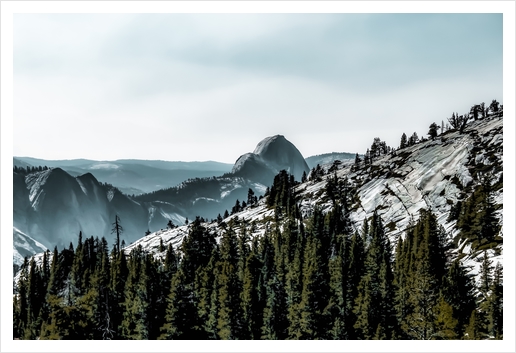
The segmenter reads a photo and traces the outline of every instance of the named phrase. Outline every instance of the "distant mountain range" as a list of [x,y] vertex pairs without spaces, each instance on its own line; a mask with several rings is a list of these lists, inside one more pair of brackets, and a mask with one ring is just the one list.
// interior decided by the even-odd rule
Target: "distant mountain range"
[[[52,168],[60,168],[73,176],[91,173],[99,182],[111,184],[127,195],[139,195],[176,186],[189,179],[221,176],[229,172],[244,177],[252,175],[254,180],[261,178],[262,183],[267,184],[279,171],[275,165],[264,151],[260,154],[255,151],[241,156],[234,165],[215,161],[193,162],[173,161],[128,159],[109,161],[102,161],[83,159],[61,160],[49,160],[27,157],[13,157],[13,166],[26,168],[44,166]],[[347,161],[355,159],[355,153],[333,152],[325,154],[312,156],[305,159],[306,164],[310,170],[317,165],[331,164],[335,160]],[[299,180],[305,167],[301,161],[302,156],[300,152],[296,159],[299,165],[286,167],[302,171],[296,176]],[[277,143],[290,144],[283,136],[278,135],[269,138]],[[253,163],[261,165],[258,169],[260,178],[254,172]],[[284,153],[293,153],[292,147]],[[264,157],[269,163],[265,163]],[[242,167],[245,161],[246,166]]]
[[201,162],[174,162],[155,160],[129,160],[99,161],[82,159],[66,160],[46,160],[27,157],[14,157],[13,162],[14,166],[22,167],[33,166],[37,167],[44,166],[62,169],[73,176],[91,173],[98,181],[111,184],[128,195],[138,195],[177,185],[190,178],[218,176],[231,171],[232,165],[213,161]]
[[[230,212],[237,201],[247,201],[249,188],[257,196],[263,195],[277,173],[283,169],[293,173],[299,181],[303,173],[308,173],[309,169],[303,157],[296,147],[282,136],[278,135],[261,140],[254,152],[242,155],[231,169],[226,164],[215,162],[178,162],[127,160],[108,161],[76,160],[51,161],[25,157],[14,157],[14,165],[19,167],[36,166],[48,166],[48,170],[26,173],[14,173],[14,225],[18,237],[24,237],[23,244],[40,244],[49,248],[67,246],[69,242],[75,242],[80,230],[86,236],[102,236],[111,237],[111,224],[117,215],[121,218],[124,229],[123,239],[128,243],[138,240],[147,230],[154,231],[165,228],[170,219],[176,225],[184,224],[186,220],[201,216],[207,219],[215,218],[226,210]],[[18,262],[27,251],[21,249],[15,257]],[[34,252],[38,251],[40,246],[33,245]]]

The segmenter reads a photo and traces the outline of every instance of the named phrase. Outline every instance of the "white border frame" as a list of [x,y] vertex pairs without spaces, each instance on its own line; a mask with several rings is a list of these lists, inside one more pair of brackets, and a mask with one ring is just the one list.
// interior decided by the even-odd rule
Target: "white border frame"
[[[1,8],[1,192],[1,207],[2,291],[1,295],[2,329],[1,351],[77,352],[92,351],[134,352],[139,351],[202,351],[225,352],[254,351],[291,351],[298,352],[321,351],[373,351],[396,352],[431,351],[483,352],[491,351],[514,352],[516,348],[514,337],[508,333],[514,332],[514,304],[515,206],[515,142],[515,1],[366,1],[362,2],[348,1],[279,1],[275,2],[243,1],[170,1],[36,1],[1,1]],[[78,342],[12,341],[12,239],[11,235],[13,206],[12,202],[13,112],[13,13],[175,13],[397,13],[503,13],[503,42],[504,60],[503,64],[504,130],[509,138],[505,138],[504,161],[505,193],[504,208],[504,271],[505,275],[504,290],[506,300],[504,304],[504,328],[506,333],[504,341],[432,341],[428,342],[412,341],[339,341],[333,342],[317,341],[256,341],[251,343],[243,341],[225,342],[216,341],[148,342],[143,341],[129,342],[102,341]]]

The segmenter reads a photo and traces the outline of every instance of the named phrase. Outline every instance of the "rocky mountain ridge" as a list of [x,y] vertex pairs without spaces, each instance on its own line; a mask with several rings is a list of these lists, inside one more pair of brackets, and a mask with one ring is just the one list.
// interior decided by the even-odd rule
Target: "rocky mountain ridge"
[[[327,213],[332,207],[332,202],[326,193],[328,182],[336,175],[339,180],[345,180],[357,189],[349,215],[354,229],[360,233],[364,219],[370,219],[375,211],[382,217],[387,233],[393,245],[401,237],[405,237],[405,232],[419,217],[419,209],[430,209],[437,217],[438,223],[444,228],[450,241],[456,243],[455,256],[463,257],[473,274],[477,274],[480,264],[479,257],[482,251],[471,247],[471,242],[458,238],[457,219],[449,219],[453,206],[468,199],[486,175],[490,175],[490,182],[493,189],[493,199],[497,209],[496,216],[502,229],[499,236],[503,235],[503,116],[472,122],[462,133],[458,131],[449,131],[432,140],[422,142],[374,160],[370,165],[357,167],[346,163],[333,173],[328,173],[319,180],[312,180],[295,186],[295,194],[301,211],[307,218],[317,206]],[[261,236],[272,221],[275,211],[267,206],[265,198],[258,203],[224,219],[221,224],[232,222],[237,224],[236,229],[253,236]],[[188,225],[171,229],[163,229],[140,239],[124,249],[127,253],[140,245],[147,251],[154,253],[157,257],[165,256],[164,252],[159,251],[160,243],[166,247],[169,243],[177,248],[188,233]],[[501,241],[498,246],[486,249],[493,262],[503,262],[503,252]],[[210,231],[221,237],[225,228],[216,222],[203,224]]]

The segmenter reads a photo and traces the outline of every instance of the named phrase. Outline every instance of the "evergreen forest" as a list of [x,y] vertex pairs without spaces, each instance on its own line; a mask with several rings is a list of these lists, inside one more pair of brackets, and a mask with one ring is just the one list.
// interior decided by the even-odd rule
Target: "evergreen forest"
[[[116,243],[110,251],[106,238],[78,238],[78,246],[44,253],[41,263],[26,258],[20,273],[14,298],[14,339],[195,339],[329,340],[410,339],[503,339],[503,269],[498,263],[495,267],[484,249],[478,283],[457,256],[451,256],[454,246],[432,212],[422,209],[419,218],[392,247],[381,218],[376,212],[364,222],[360,232],[353,232],[348,217],[351,191],[336,180],[329,182],[326,192],[332,197],[335,206],[326,214],[316,207],[311,215],[304,219],[299,211],[292,187],[297,183],[283,170],[276,178],[268,193],[267,207],[274,209],[274,217],[268,220],[263,237],[250,237],[248,222],[234,217],[228,223],[218,220],[222,235],[219,239],[198,217],[190,223],[188,235],[178,248],[161,246],[162,257],[145,252],[140,245],[127,254]],[[468,219],[475,211],[475,200],[485,200],[474,194],[458,214],[458,224],[476,224]],[[486,237],[497,229],[490,229],[482,234]],[[114,227],[121,227],[118,216]],[[466,235],[471,233],[470,227],[463,230]]]

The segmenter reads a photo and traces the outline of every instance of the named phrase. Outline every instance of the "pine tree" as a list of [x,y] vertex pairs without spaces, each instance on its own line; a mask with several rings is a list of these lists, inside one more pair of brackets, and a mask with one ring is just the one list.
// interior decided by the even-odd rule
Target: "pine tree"
[[438,134],[438,129],[440,128],[436,123],[432,123],[429,127],[428,135],[433,139],[434,141]]
[[183,241],[181,247],[183,254],[182,262],[181,266],[187,282],[188,284],[192,284],[195,277],[196,270],[207,265],[211,258],[212,252],[216,242],[213,234],[212,234],[202,225],[199,217],[196,217],[189,230],[189,234]]
[[265,288],[266,296],[266,301],[263,314],[262,339],[275,340],[285,339],[287,336],[288,325],[286,311],[286,304],[283,286],[274,270],[272,270],[271,278],[269,280]]
[[129,265],[129,273],[125,288],[125,300],[124,305],[123,320],[121,324],[121,333],[123,338],[128,339],[149,339],[149,320],[148,313],[150,304],[149,295],[149,280],[148,271],[149,261],[146,261],[141,245],[131,251]]
[[354,162],[351,168],[351,171],[358,171],[360,168],[361,159],[358,153],[356,153],[355,157]]
[[375,212],[372,219],[369,238],[372,240],[367,247],[364,265],[365,271],[361,279],[358,290],[359,294],[355,302],[354,314],[358,317],[354,327],[357,331],[357,337],[364,339],[373,339],[378,336],[377,333],[382,333],[382,337],[391,338],[394,325],[393,291],[388,282],[391,281],[393,276],[390,261],[390,245],[384,231],[382,222],[380,216]]
[[486,106],[484,102],[481,103],[482,111],[482,116],[483,118],[487,118],[489,116],[489,112],[490,108],[489,106]]
[[20,307],[19,300],[17,295],[13,295],[13,339],[19,338],[21,336],[21,332],[19,324],[20,322]]
[[[411,311],[412,307],[409,301],[410,293],[410,285],[409,287],[411,277],[410,274],[411,265],[410,263],[411,259],[410,252],[412,232],[408,230],[405,241],[401,236],[399,239],[396,246],[394,271],[395,277],[394,276],[395,296],[395,306],[398,325],[401,327],[406,317]],[[401,330],[397,333],[400,339],[407,339],[408,335]]]
[[328,302],[329,284],[328,259],[325,255],[326,250],[323,244],[329,247],[329,242],[325,242],[322,236],[322,218],[319,212],[314,212],[311,229],[309,231],[304,252],[303,267],[303,287],[301,295],[301,300],[299,304],[300,318],[298,339],[313,339],[322,336],[327,330],[328,322],[324,321],[323,311]]
[[168,305],[166,310],[165,323],[161,328],[161,332],[160,339],[196,339],[196,332],[195,328],[198,327],[197,315],[197,310],[193,301],[193,290],[187,280],[182,268],[173,276],[171,284],[171,290],[167,300]]
[[[87,239],[88,242],[84,245],[82,239],[82,232],[79,232],[78,244],[76,249],[71,270],[71,287],[72,291],[71,295],[73,300],[78,298],[85,294],[85,289],[88,284],[83,282],[88,279],[89,271],[87,274],[86,270],[91,266],[88,262],[91,255],[89,252],[89,239]],[[88,247],[85,249],[86,245]]]
[[258,281],[258,300],[262,309],[263,307],[261,325],[261,339],[285,339],[287,333],[286,304],[283,284],[279,280],[276,272],[275,259],[275,248],[271,238],[271,231],[267,229],[260,242],[259,251],[262,266]]
[[303,230],[300,230],[298,236],[290,235],[291,244],[287,250],[294,251],[292,257],[289,261],[288,269],[286,275],[286,301],[288,308],[287,318],[289,323],[288,337],[295,340],[300,334],[300,321],[301,313],[299,305],[300,305],[303,280],[303,266],[304,250],[306,245],[306,241]]
[[[215,247],[212,252],[212,256],[207,266],[200,269],[196,274],[194,289],[194,297],[197,298],[197,312],[201,326],[199,330],[198,339],[214,339],[218,338],[215,323],[218,312],[212,312],[216,303],[212,303],[212,294],[217,292],[216,287],[216,279],[218,276],[217,265],[219,261],[219,251],[217,247]],[[213,322],[210,322],[210,315],[214,314]]]
[[109,299],[111,311],[110,317],[111,325],[114,331],[113,335],[113,339],[121,339],[120,328],[123,318],[125,295],[124,289],[129,273],[126,256],[123,251],[119,252],[113,251],[111,255],[112,262],[110,278],[110,297]]
[[233,207],[231,211],[231,215],[232,215],[241,211],[241,208],[240,201],[237,199],[234,206]]
[[110,290],[110,284],[111,280],[110,276],[111,272],[111,265],[108,253],[108,245],[106,240],[103,236],[102,240],[101,253],[101,262],[97,268],[94,276],[95,280],[92,284],[94,288],[96,284],[99,293],[98,304],[99,309],[95,318],[98,331],[98,339],[112,339],[115,332],[111,316],[112,309],[110,300],[112,296]]
[[494,98],[489,106],[489,110],[494,113],[498,112],[500,107],[499,101],[498,103]]
[[481,113],[481,109],[480,105],[473,105],[470,110],[470,114],[472,118],[473,117],[475,121],[478,120],[479,116],[480,111]]
[[[429,339],[435,336],[438,329],[436,326],[439,295],[442,285],[443,278],[447,270],[447,262],[446,251],[448,246],[445,237],[445,232],[438,224],[434,214],[426,210],[422,209],[417,223],[409,228],[405,240],[399,240],[396,250],[396,260],[395,264],[396,272],[395,280],[397,305],[396,304],[397,318],[402,330],[401,337],[411,337],[417,339]],[[455,303],[449,296],[445,298],[448,303]]]
[[249,187],[247,199],[247,204],[251,206],[255,204],[257,201],[257,197],[255,195],[254,191],[250,188]]
[[487,307],[488,335],[496,339],[503,339],[503,270],[501,264],[497,263],[496,267],[495,267],[493,279],[490,290],[490,295],[488,299]]
[[480,340],[486,338],[486,335],[484,331],[484,327],[482,314],[476,309],[471,312],[469,323],[466,329],[465,339],[472,340]]
[[470,314],[475,308],[474,285],[471,274],[470,276],[458,258],[450,266],[443,282],[442,293],[446,302],[452,306],[454,319],[455,317],[458,323],[456,329],[457,336],[461,338],[464,334],[465,327],[469,324]]
[[41,323],[37,320],[39,316],[43,297],[45,293],[42,293],[40,273],[33,257],[29,263],[29,268],[27,282],[27,321],[24,333],[24,339],[35,339],[38,335]]
[[[217,279],[219,276],[220,269],[218,265],[220,261],[220,252],[217,246],[213,253],[213,257],[209,262],[213,264],[213,271],[211,275],[213,280],[212,284],[211,293],[209,293],[209,311],[207,314],[207,319],[204,325],[204,330],[206,334],[209,339],[219,339],[217,326],[218,324],[218,312],[219,312],[218,308],[219,296],[218,298],[219,291],[219,287]],[[200,304],[202,301],[202,294],[200,297]]]
[[247,257],[244,269],[243,277],[242,300],[243,321],[245,326],[243,329],[243,339],[259,339],[261,336],[261,316],[263,312],[263,309],[260,305],[258,285],[259,275],[261,264],[257,256],[257,245],[254,245],[252,251]]
[[20,338],[25,337],[25,329],[27,328],[28,320],[28,304],[27,300],[28,284],[28,270],[29,264],[28,259],[26,256],[23,263],[21,267],[21,271],[18,284],[18,291],[19,303],[16,311],[18,320],[14,322],[15,332]]
[[123,231],[123,226],[122,228],[120,221],[120,219],[117,214],[115,217],[115,221],[112,225],[113,227],[111,231],[111,234],[116,234],[115,243],[115,247],[117,254],[120,250],[120,238],[121,234]]
[[489,296],[489,292],[491,287],[492,277],[491,273],[493,269],[492,262],[489,258],[486,249],[483,253],[482,262],[480,268],[480,277],[479,290],[482,296],[480,300],[483,302],[487,300]]
[[242,317],[242,307],[240,297],[241,289],[242,285],[238,276],[238,266],[239,258],[236,234],[231,227],[223,236],[220,245],[220,263],[218,264],[220,271],[216,279],[218,290],[218,322],[217,326],[218,332],[218,336],[222,339],[234,339],[239,337],[243,328]]
[[405,332],[412,338],[424,340],[431,339],[435,334],[437,329],[435,323],[437,320],[437,314],[435,308],[438,298],[438,294],[435,279],[430,272],[429,263],[425,261],[420,264],[420,268],[415,274],[415,278],[411,288],[411,295],[409,298],[410,303],[412,304],[413,310],[405,319],[402,325]]
[[443,295],[440,295],[437,305],[435,309],[436,313],[435,328],[435,332],[431,338],[438,339],[458,339],[457,330],[458,320],[454,317],[453,313],[453,309],[451,305],[447,303]]
[[348,334],[346,328],[346,321],[347,317],[346,313],[347,281],[347,273],[345,272],[347,268],[347,264],[345,260],[348,256],[346,243],[343,236],[339,238],[338,249],[334,257],[330,258],[329,262],[330,280],[329,284],[330,290],[330,297],[324,314],[331,323],[331,328],[326,338],[337,339],[348,339]]
[[345,291],[346,295],[346,307],[345,311],[346,317],[345,321],[346,327],[346,331],[350,339],[357,339],[357,335],[355,333],[354,325],[357,321],[357,317],[354,311],[354,307],[359,293],[358,289],[364,270],[364,258],[365,258],[363,238],[356,232],[355,232],[351,239],[349,254],[348,267],[346,271],[347,275],[347,287]]

